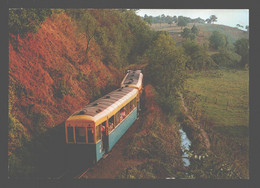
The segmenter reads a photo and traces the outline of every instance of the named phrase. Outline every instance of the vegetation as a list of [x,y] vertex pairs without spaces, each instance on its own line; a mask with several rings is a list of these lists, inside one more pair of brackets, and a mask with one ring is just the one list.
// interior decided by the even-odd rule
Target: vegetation
[[248,126],[248,92],[249,82],[248,71],[244,70],[233,70],[213,70],[209,72],[201,73],[195,73],[193,77],[188,79],[186,87],[189,91],[196,93],[199,97],[201,101],[201,105],[204,111],[208,112],[208,117],[217,125],[244,125]]
[[[44,140],[54,135],[49,131],[66,120],[72,113],[96,98],[118,87],[124,75],[123,68],[135,62],[138,57],[143,55],[153,38],[153,33],[142,19],[136,15],[133,10],[124,10],[100,9],[86,10],[80,9],[76,10],[48,9],[11,9],[9,23],[9,96],[9,132],[8,151],[10,170],[9,175],[13,177],[20,176],[31,176],[45,167],[38,165],[37,160],[45,161],[35,153],[41,149],[45,151],[37,153],[45,155],[51,150],[48,143],[48,147],[44,147]],[[58,134],[64,135],[63,128]],[[64,137],[59,139],[64,142]]]
[[184,49],[185,53],[188,58],[188,59],[185,66],[186,70],[203,70],[213,68],[215,64],[211,57],[207,54],[209,54],[207,45],[203,45],[201,46],[194,41],[192,40],[186,40],[182,45]]
[[184,51],[180,48],[176,47],[170,35],[163,33],[159,33],[157,38],[145,54],[145,58],[146,57],[149,64],[146,71],[150,74],[147,74],[147,80],[154,85],[156,90],[160,92],[160,96],[159,100],[161,105],[163,109],[167,112],[173,113],[176,106],[176,99],[179,91],[181,91],[185,80],[185,76],[184,72],[185,66],[187,59],[185,56]]
[[179,22],[188,24],[189,23],[205,23],[205,20],[202,19],[198,17],[198,18],[193,19],[188,17],[182,16],[168,16],[170,15],[165,16],[164,14],[154,17],[153,16],[149,16],[145,14],[144,17],[142,17],[147,23],[152,24],[161,23],[159,24],[165,23],[170,24],[175,23],[179,23]]
[[235,68],[236,68],[240,67],[239,63],[241,58],[241,56],[240,56],[231,50],[230,50],[223,48],[217,53],[213,55],[212,54],[212,58],[216,64],[220,67]]
[[227,37],[223,34],[218,31],[213,31],[213,32],[209,39],[211,47],[217,50],[221,48],[227,47],[228,44]]
[[10,9],[9,12],[9,17],[8,24],[9,32],[15,35],[19,35],[17,34],[24,36],[29,32],[31,32],[36,33],[37,31],[40,27],[43,21],[52,14],[52,11],[49,9],[36,9],[30,8],[32,9]]
[[[202,19],[193,19],[181,16],[175,17],[162,15],[154,18],[146,15],[143,19],[135,14],[135,10],[95,9],[55,9],[11,9],[9,23],[9,129],[8,152],[10,169],[9,173],[11,177],[40,175],[41,169],[48,168],[41,165],[55,153],[55,148],[60,148],[59,153],[48,167],[57,164],[62,166],[60,159],[62,152],[64,138],[62,137],[64,130],[58,127],[72,113],[91,101],[119,86],[124,74],[124,70],[128,68],[139,67],[143,69],[146,87],[145,92],[145,111],[142,124],[134,136],[125,153],[126,157],[137,160],[146,159],[141,165],[123,171],[116,177],[123,178],[164,178],[173,176],[179,178],[244,178],[248,176],[248,70],[244,68],[249,66],[249,42],[240,35],[230,39],[231,33],[215,29],[216,25],[209,27],[206,32],[204,24],[193,24],[198,22],[205,23]],[[192,137],[193,151],[190,168],[184,168],[182,164],[179,135],[177,126],[181,121]],[[191,115],[198,121],[209,136],[212,147],[210,153],[201,143],[201,133],[189,125],[189,121],[181,112],[179,94],[183,94]],[[150,30],[150,23],[166,23],[168,29],[173,23],[178,31],[171,32]],[[211,22],[215,22],[217,18],[212,17]],[[221,69],[225,67],[234,69]]]
[[249,63],[249,40],[245,38],[243,38],[238,40],[237,40],[234,45],[235,47],[235,52],[239,55],[241,56],[240,65],[241,67],[245,67],[247,65],[248,67]]
[[[199,121],[201,125],[207,132],[211,140],[211,146],[212,154],[202,160],[194,159],[195,154],[192,155],[192,164],[189,171],[198,178],[219,178],[223,179],[232,178],[248,178],[249,143],[248,132],[249,119],[248,104],[248,71],[242,70],[223,69],[216,71],[209,71],[202,73],[195,73],[187,80],[187,84],[185,88],[189,91],[186,96],[185,100],[191,111],[196,113],[192,115]],[[196,136],[194,134],[192,138],[193,140]],[[200,108],[201,113],[197,113],[199,112],[198,108]]]
[[151,85],[146,85],[144,93],[145,102],[143,106],[143,112],[144,116],[141,117],[141,121],[140,126],[136,133],[133,136],[132,140],[129,144],[125,149],[125,156],[129,159],[136,159],[144,161],[143,163],[137,166],[132,168],[126,169],[117,175],[117,178],[128,179],[150,179],[172,177],[176,177],[177,172],[184,170],[182,163],[180,143],[179,135],[178,130],[176,119],[176,115],[170,119],[166,118],[159,105],[155,99],[160,96],[156,91]]

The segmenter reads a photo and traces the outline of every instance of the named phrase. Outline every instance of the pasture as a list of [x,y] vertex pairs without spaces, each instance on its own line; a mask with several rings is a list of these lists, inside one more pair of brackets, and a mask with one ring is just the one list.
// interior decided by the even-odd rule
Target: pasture
[[249,127],[249,72],[245,70],[237,70],[223,69],[221,70],[216,70],[190,74],[185,87],[185,88],[191,92],[199,98],[200,104],[206,115],[213,121],[216,126],[234,126],[236,125]]

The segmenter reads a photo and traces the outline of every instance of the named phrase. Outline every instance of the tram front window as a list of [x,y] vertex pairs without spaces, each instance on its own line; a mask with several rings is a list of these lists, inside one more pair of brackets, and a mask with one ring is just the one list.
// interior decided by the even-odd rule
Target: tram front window
[[93,128],[89,127],[87,129],[88,139],[88,143],[94,143],[94,137]]
[[71,142],[69,143],[74,142],[73,129],[73,127],[67,127],[67,132],[68,142]]
[[86,131],[85,127],[77,127],[75,128],[76,134],[76,139],[77,143],[86,143]]

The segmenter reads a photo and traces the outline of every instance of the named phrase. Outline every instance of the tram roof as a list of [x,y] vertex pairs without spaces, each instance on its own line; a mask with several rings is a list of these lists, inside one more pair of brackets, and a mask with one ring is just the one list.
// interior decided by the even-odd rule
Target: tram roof
[[126,86],[136,88],[140,90],[142,86],[143,73],[142,75],[141,70],[128,70],[128,72],[124,79],[123,80],[121,84],[121,88],[122,87]]
[[112,116],[119,110],[138,95],[138,90],[134,88],[128,87],[123,87],[118,89],[117,89],[91,103],[90,103],[80,110],[76,112],[69,117],[67,121],[79,121],[83,120],[91,122],[93,122],[97,125],[101,123],[107,119],[107,115],[109,119]]

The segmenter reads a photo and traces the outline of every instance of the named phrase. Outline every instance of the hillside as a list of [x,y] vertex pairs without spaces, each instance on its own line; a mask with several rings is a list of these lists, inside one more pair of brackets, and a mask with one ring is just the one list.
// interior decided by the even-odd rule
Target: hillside
[[[230,44],[234,43],[237,40],[243,38],[249,38],[249,33],[245,31],[235,28],[227,26],[215,24],[206,24],[196,23],[195,25],[199,30],[199,34],[196,39],[196,40],[199,44],[208,43],[208,39],[213,31],[219,31],[225,35],[226,35]],[[184,41],[180,35],[181,31],[182,33],[181,27],[177,26],[177,24],[173,24],[169,25],[170,24],[152,24],[151,27],[152,30],[159,31],[159,30],[168,31],[176,42],[178,44],[179,44]],[[192,28],[193,24],[194,23],[189,23],[186,27],[190,29]]]
[[[146,39],[143,35],[150,30],[134,12],[130,11],[103,10],[81,11],[82,16],[79,19],[74,16],[77,12],[72,9],[68,11],[60,10],[51,10],[52,14],[43,21],[36,32],[29,32],[24,35],[9,33],[9,131],[8,152],[9,156],[14,152],[17,147],[21,147],[23,142],[28,141],[46,131],[48,128],[53,127],[63,122],[74,112],[93,100],[118,87],[125,73],[123,69],[127,65],[138,55],[143,52],[137,51],[140,45],[145,45],[139,38]],[[80,19],[85,15],[87,19],[96,25],[95,38],[90,40],[89,34],[80,28]],[[26,9],[25,13],[35,14],[33,9]],[[86,49],[89,45],[88,53],[86,55]],[[110,22],[104,22],[109,18]],[[128,35],[122,35],[124,34],[128,31]],[[137,29],[135,23],[139,25]],[[130,58],[127,57],[131,54]]]

